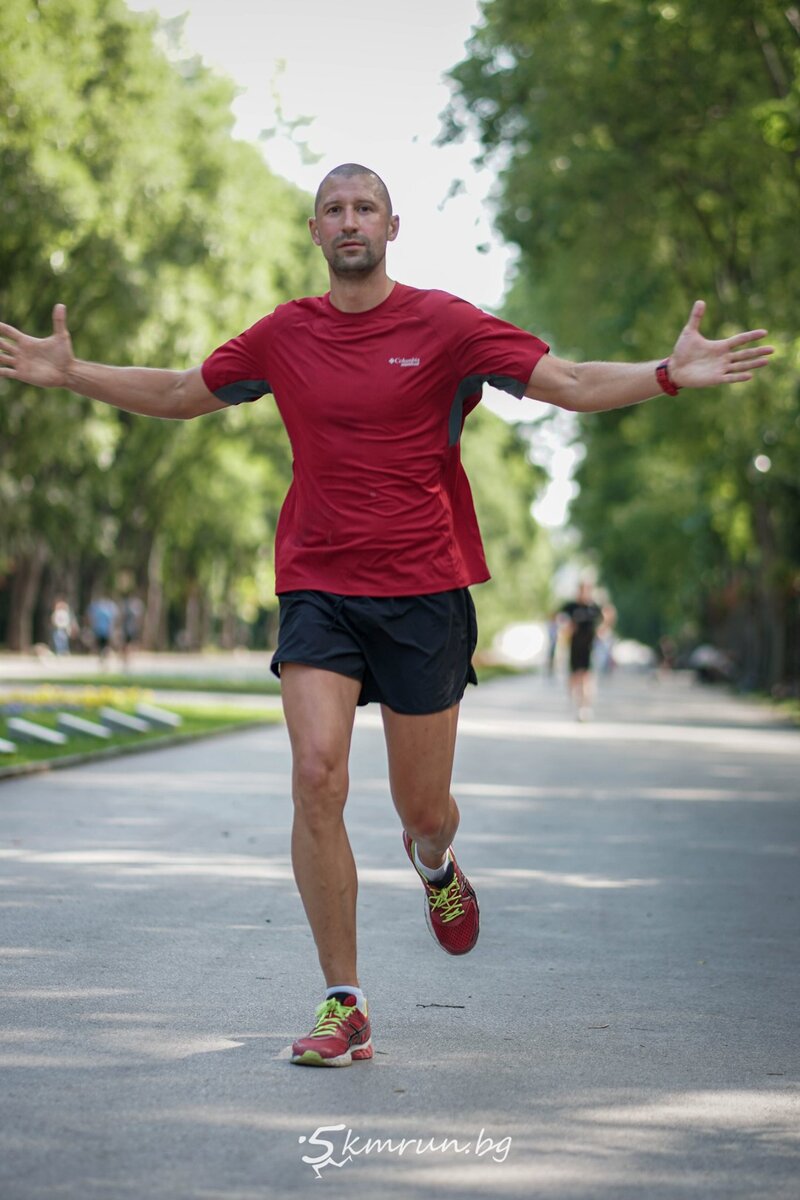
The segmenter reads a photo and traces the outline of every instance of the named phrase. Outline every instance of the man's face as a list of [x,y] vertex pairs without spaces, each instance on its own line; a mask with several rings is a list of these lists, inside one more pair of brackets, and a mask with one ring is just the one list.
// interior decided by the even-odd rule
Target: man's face
[[371,176],[357,175],[350,177],[332,177],[324,187],[315,216],[309,223],[312,239],[320,246],[333,274],[343,278],[369,275],[384,259],[387,242],[395,240],[400,221],[387,211],[379,190]]

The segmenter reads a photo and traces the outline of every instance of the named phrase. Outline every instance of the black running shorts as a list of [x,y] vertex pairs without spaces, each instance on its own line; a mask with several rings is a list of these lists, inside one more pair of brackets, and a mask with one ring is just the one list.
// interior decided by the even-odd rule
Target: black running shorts
[[589,637],[574,637],[570,643],[569,666],[570,672],[586,671],[590,670],[594,636]]
[[343,596],[309,589],[280,594],[280,621],[278,645],[270,666],[279,677],[281,663],[298,663],[335,672],[362,681],[359,705],[377,701],[402,714],[425,714],[446,710],[460,701],[468,683],[478,683],[471,661],[478,637],[474,604],[467,588],[426,595],[385,598]]

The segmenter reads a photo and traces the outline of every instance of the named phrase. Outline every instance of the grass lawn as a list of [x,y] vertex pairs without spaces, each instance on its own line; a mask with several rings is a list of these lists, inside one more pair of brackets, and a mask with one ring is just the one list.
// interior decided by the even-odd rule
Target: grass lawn
[[[190,691],[250,695],[280,695],[280,681],[272,675],[259,679],[239,680],[209,676],[152,673],[148,674],[98,672],[83,676],[55,675],[29,682],[44,686],[79,686],[109,688],[133,688],[167,691]],[[475,665],[479,680],[484,681],[500,676],[515,675],[521,672],[516,668],[499,664],[482,663],[478,660]]]
[[[32,764],[42,765],[74,757],[101,757],[111,749],[137,749],[142,746],[176,742],[253,725],[281,722],[281,710],[243,708],[232,705],[194,707],[173,704],[161,706],[183,718],[183,724],[177,729],[154,728],[146,733],[112,733],[111,737],[101,741],[85,735],[71,735],[61,747],[21,742],[7,729],[8,711],[0,717],[0,736],[17,744],[16,753],[0,755],[0,778],[5,769],[13,769]],[[14,714],[50,728],[56,728],[57,714],[53,707],[42,709],[25,706],[24,710]],[[93,708],[86,705],[76,705],[68,701],[57,706],[60,711],[70,712],[90,720],[95,720]],[[118,710],[132,712],[136,701],[104,698],[102,702],[111,704]]]
[[58,675],[29,681],[37,685],[127,688],[132,687],[140,689],[209,692],[254,695],[280,695],[280,682],[274,677],[259,680],[233,680],[228,678],[200,677],[194,675],[144,674],[97,673],[79,676]]

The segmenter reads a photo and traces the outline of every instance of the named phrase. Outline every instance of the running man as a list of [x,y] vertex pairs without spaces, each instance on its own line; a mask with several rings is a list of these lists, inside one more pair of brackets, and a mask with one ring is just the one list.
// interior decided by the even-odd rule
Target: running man
[[569,693],[575,708],[576,717],[580,721],[588,720],[592,715],[593,691],[592,666],[592,655],[597,634],[603,620],[603,611],[594,600],[592,584],[582,581],[579,585],[576,598],[564,604],[560,611],[569,619]]
[[327,986],[312,1032],[292,1045],[293,1063],[340,1067],[373,1057],[370,1023],[356,962],[356,868],[344,822],[351,736],[357,704],[381,703],[392,795],[406,852],[421,881],[428,927],[444,951],[459,956],[473,949],[479,933],[478,901],[452,850],[460,814],[450,788],[459,704],[467,683],[476,681],[471,662],[477,634],[469,588],[489,575],[458,445],[465,419],[480,400],[483,383],[573,411],[600,412],[638,403],[660,392],[746,381],[767,362],[772,349],[751,345],[766,335],[762,329],[711,342],[699,332],[705,305],[698,301],[668,358],[635,364],[598,362],[576,364],[557,358],[541,340],[444,292],[419,290],[388,278],[385,257],[400,228],[386,186],[374,171],[358,164],[344,164],[331,171],[319,186],[308,228],[329,266],[330,292],[285,304],[213,352],[202,365],[180,371],[103,365],[77,360],[73,354],[64,305],[54,306],[52,335],[40,340],[0,323],[0,374],[27,384],[65,388],[134,413],[184,420],[273,393],[291,441],[295,470],[276,533],[276,591],[280,599],[280,632],[272,668],[278,673],[293,758],[292,864]]

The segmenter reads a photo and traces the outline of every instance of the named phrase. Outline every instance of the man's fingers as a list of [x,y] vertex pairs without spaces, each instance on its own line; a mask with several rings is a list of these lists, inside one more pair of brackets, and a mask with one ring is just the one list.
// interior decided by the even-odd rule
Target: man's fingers
[[19,331],[14,327],[0,321],[0,334],[12,339],[19,335]]
[[687,323],[686,328],[695,332],[699,331],[700,324],[706,308],[705,302],[701,300],[697,300],[693,305]]
[[734,372],[744,370],[751,371],[765,367],[769,364],[769,358],[757,358],[736,362],[732,362],[726,370]]
[[67,313],[66,306],[62,303],[58,303],[54,306],[52,317],[54,334],[62,336],[66,333],[66,319]]
[[[766,336],[767,330],[751,330],[732,336],[727,342],[728,347],[732,348],[743,345],[749,342],[756,341]],[[773,347],[766,347],[764,348],[758,348],[760,352],[772,351]]]
[[745,349],[732,352],[730,356],[731,362],[740,363],[744,363],[756,359],[764,359],[765,362],[774,352],[774,347],[749,347]]

